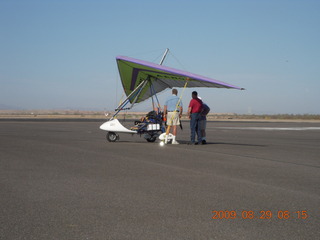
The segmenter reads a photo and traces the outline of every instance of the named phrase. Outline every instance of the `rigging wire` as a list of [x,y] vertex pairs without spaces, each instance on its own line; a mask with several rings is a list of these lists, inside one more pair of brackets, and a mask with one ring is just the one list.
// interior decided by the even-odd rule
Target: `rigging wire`
[[[150,55],[152,52],[153,56],[153,58],[155,54],[153,53],[161,52],[159,51],[163,52],[163,48],[160,49],[157,49],[149,51],[141,52],[134,53],[130,54],[128,54],[129,56],[142,57],[140,56]],[[152,62],[156,61],[156,59],[158,59],[163,55],[161,54]]]
[[155,90],[153,86],[153,91],[156,93],[154,94],[157,101],[158,107],[158,113],[160,111],[161,113],[162,109],[160,103]]
[[159,56],[155,58],[152,62],[155,62],[159,60],[157,59],[161,59],[162,55],[161,53]]
[[156,99],[157,103],[157,112],[161,111],[159,112],[161,112],[162,109],[158,98],[157,95],[156,90],[155,92],[154,86],[151,81],[150,79],[150,89],[152,101],[153,110],[155,109],[154,98]]
[[116,103],[118,98],[118,81],[117,77],[115,77],[116,85],[116,89],[115,96],[116,94],[115,98],[115,102],[114,104],[116,107]]
[[181,67],[183,70],[187,71],[187,69],[179,60],[172,52],[173,51],[169,51],[169,53],[173,58]]
[[119,104],[117,105],[120,105],[124,102],[122,100],[125,94],[125,90],[124,90],[122,95],[119,101]]

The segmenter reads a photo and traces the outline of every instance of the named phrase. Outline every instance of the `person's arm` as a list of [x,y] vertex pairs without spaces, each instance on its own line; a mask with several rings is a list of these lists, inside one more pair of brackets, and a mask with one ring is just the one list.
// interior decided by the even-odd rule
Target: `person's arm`
[[191,112],[192,108],[190,106],[188,109],[188,116],[190,120],[191,118]]
[[161,106],[159,105],[160,106],[156,106],[155,105],[154,110],[157,114],[161,111]]
[[203,116],[205,116],[205,107],[203,103],[202,105],[200,115]]
[[182,117],[183,109],[182,105],[181,107],[180,105],[179,118],[181,118]]
[[192,104],[192,99],[189,104],[188,110],[187,114],[188,112],[188,116],[190,120],[191,118]]

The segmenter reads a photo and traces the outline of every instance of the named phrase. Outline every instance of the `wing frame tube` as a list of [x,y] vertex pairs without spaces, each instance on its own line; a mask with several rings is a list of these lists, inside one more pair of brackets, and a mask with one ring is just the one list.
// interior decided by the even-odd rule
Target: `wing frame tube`
[[141,91],[147,82],[149,80],[145,79],[147,80],[142,81],[129,95],[115,110],[116,112],[111,118],[110,120],[114,119],[114,118],[120,111],[124,110],[124,106],[125,106],[130,102],[130,98],[133,97],[135,97],[134,101],[132,102],[130,107],[126,109],[130,110],[133,106],[134,104],[137,100],[139,95],[140,95]]

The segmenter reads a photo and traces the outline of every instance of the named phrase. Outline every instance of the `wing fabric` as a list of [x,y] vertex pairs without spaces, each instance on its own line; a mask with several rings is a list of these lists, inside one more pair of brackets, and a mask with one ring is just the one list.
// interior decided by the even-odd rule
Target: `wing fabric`
[[123,87],[125,92],[127,96],[143,81],[147,79],[149,80],[149,84],[148,84],[142,89],[137,101],[137,103],[145,100],[152,96],[149,88],[151,83],[155,92],[158,93],[166,89],[175,87],[180,88],[184,87],[186,80],[188,80],[187,88],[203,87],[222,88],[226,88],[242,90],[242,88],[226,83],[213,79],[191,73],[172,68],[166,66],[160,65],[145,61],[127,57],[122,56],[118,56],[116,59]]

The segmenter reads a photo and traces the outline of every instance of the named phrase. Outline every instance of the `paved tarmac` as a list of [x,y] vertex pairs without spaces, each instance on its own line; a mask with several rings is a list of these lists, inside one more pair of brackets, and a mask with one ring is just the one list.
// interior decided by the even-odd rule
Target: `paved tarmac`
[[102,239],[238,239],[273,239],[320,239],[320,190],[319,186],[320,174],[320,123],[216,122],[209,122],[207,127],[208,145],[192,146],[185,144],[189,139],[188,123],[184,121],[184,130],[179,132],[180,145],[168,145],[160,148],[159,143],[147,143],[142,136],[121,134],[119,142],[110,143],[105,140],[105,132],[99,129],[101,122],[63,122],[1,121],[0,129],[0,239],[57,239],[61,240]]

